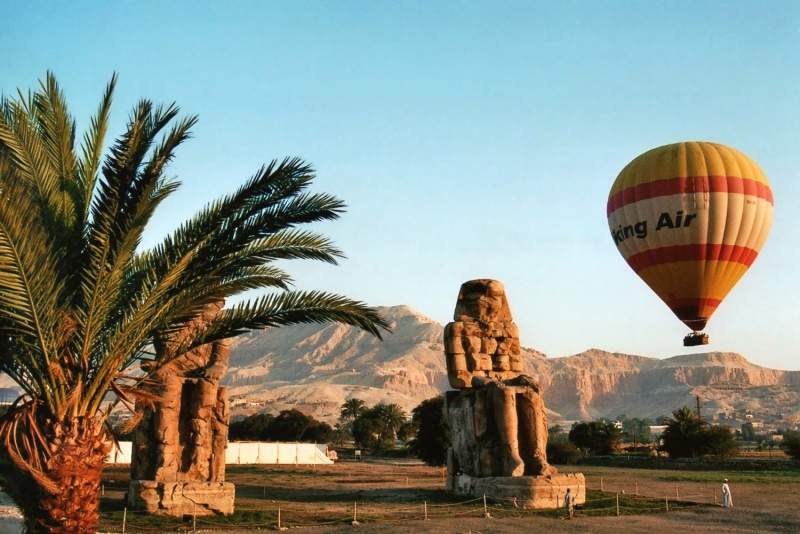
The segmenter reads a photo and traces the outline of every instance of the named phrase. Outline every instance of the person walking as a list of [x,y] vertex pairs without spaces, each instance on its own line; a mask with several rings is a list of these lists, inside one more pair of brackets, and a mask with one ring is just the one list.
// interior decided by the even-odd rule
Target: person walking
[[574,509],[574,504],[575,498],[574,494],[571,494],[570,488],[567,488],[566,493],[564,499],[565,507],[568,512],[568,519],[573,519]]
[[732,498],[730,490],[728,483],[728,479],[727,478],[723,480],[722,489],[723,507],[732,507]]

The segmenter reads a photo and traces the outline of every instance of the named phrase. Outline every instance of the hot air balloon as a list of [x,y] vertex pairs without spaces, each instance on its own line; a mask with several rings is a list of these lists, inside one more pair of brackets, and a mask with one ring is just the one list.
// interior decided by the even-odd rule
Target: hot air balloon
[[756,259],[767,238],[773,217],[773,194],[766,177],[752,159],[732,148],[711,142],[683,142],[658,147],[638,156],[620,172],[610,191],[607,206],[608,225],[615,245],[628,264],[638,275],[693,332],[683,338],[686,346],[708,344],[708,336],[701,332],[721,302]]

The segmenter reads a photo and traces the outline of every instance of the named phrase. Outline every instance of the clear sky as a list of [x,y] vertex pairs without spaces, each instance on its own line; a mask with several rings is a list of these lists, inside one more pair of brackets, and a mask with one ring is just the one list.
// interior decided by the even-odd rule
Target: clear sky
[[756,263],[729,295],[709,323],[710,350],[734,351],[763,366],[800,370],[800,237],[797,224],[800,213],[800,3],[792,1],[560,1],[556,2],[464,1],[134,1],[119,2],[39,1],[4,3],[0,20],[0,90],[6,95],[34,87],[49,69],[55,73],[83,130],[113,72],[119,73],[111,134],[118,134],[138,98],[178,103],[184,112],[201,116],[193,139],[181,148],[170,171],[185,184],[160,212],[149,239],[154,242],[209,201],[237,187],[267,161],[296,155],[312,163],[318,175],[313,188],[343,197],[349,208],[341,220],[318,226],[349,256],[338,268],[307,261],[287,265],[300,289],[327,289],[377,305],[407,304],[441,323],[450,322],[460,283],[483,276],[503,281],[524,345],[558,357],[593,348],[658,357],[698,351],[681,347],[686,328],[625,264],[608,233],[605,208],[609,189],[622,167],[649,148],[678,141],[705,140],[731,145],[753,158],[769,177],[776,201],[772,233]]

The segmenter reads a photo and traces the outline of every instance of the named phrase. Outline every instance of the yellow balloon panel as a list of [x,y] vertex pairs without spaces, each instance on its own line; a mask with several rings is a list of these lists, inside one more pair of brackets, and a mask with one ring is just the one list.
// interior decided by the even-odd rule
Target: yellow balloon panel
[[611,189],[607,207],[608,222],[612,237],[623,257],[634,270],[670,307],[677,316],[694,330],[701,329],[719,304],[754,261],[765,242],[771,226],[774,202],[769,184],[759,167],[744,154],[723,145],[690,141],[656,148],[633,160],[620,174]]

